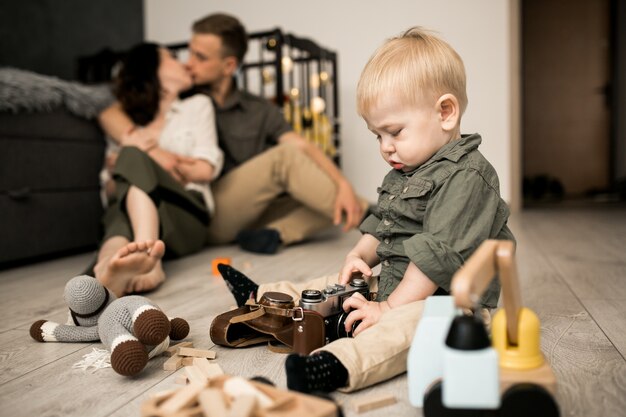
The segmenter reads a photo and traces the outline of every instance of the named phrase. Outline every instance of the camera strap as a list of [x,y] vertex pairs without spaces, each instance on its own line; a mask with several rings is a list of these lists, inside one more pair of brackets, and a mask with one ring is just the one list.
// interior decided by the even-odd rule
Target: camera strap
[[265,314],[265,310],[261,307],[262,308],[255,309],[251,311],[248,313],[242,314],[238,316],[233,317],[230,319],[230,323],[239,323],[248,321],[260,317]]
[[243,347],[255,344],[271,342],[270,350],[278,352],[285,352],[290,351],[293,340],[293,308],[278,308],[271,306],[257,304],[253,300],[249,300],[246,305],[216,316],[211,325],[209,333],[212,341],[219,345],[231,347]]
[[[258,304],[258,303],[251,299],[246,302],[246,306],[250,307],[251,311],[255,312],[262,311],[255,317],[259,317],[265,313],[285,317],[289,317],[291,318],[296,317],[296,313],[295,313],[298,308],[280,308]],[[245,321],[244,319],[240,321]]]

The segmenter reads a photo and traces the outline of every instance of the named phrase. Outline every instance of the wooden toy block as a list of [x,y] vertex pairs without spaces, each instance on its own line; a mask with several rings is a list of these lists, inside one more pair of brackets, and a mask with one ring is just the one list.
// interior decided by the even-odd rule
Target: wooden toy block
[[423,408],[424,393],[433,380],[440,379],[443,374],[443,361],[445,340],[454,317],[458,312],[454,305],[454,298],[450,296],[427,297],[425,303],[422,318],[416,330],[407,360],[407,378],[409,390],[409,401],[415,407]]
[[217,269],[218,264],[222,264],[231,265],[231,258],[227,257],[221,257],[217,258],[212,259],[212,273],[215,277],[220,275],[218,268]]
[[228,417],[250,417],[256,405],[257,399],[256,395],[241,395],[234,398],[233,402],[231,403],[231,407],[228,414]]
[[162,415],[175,413],[185,407],[192,405],[196,400],[197,395],[206,387],[206,384],[191,382],[190,384],[177,390],[173,395],[162,403],[159,408],[159,411]]
[[163,365],[163,369],[166,371],[174,371],[180,369],[183,365],[182,363],[183,357],[176,355],[175,355],[166,360]]
[[242,396],[254,396],[261,407],[266,408],[272,406],[274,401],[269,396],[262,392],[244,378],[240,377],[232,377],[224,382],[223,389],[226,394],[233,398],[236,398]]
[[186,385],[189,381],[188,377],[186,375],[182,375],[182,374],[176,377],[174,382],[177,384],[182,385]]
[[396,397],[390,393],[385,393],[354,401],[353,404],[356,412],[360,414],[368,411],[391,405],[396,403],[397,401]]
[[219,365],[214,363],[210,363],[207,359],[203,358],[193,358],[193,362],[192,365],[198,368],[206,377],[210,379],[220,375],[224,375],[223,371]]
[[193,366],[186,366],[184,369],[186,374],[188,378],[191,383],[197,383],[201,384],[206,385],[208,381],[208,379],[201,370],[197,367],[192,365]]
[[215,359],[216,355],[214,351],[185,347],[181,347],[178,351],[178,355],[183,356],[199,357],[200,358]]
[[170,346],[163,354],[166,356],[173,356],[177,354],[178,349],[182,347],[186,347],[193,348],[193,342],[182,342],[175,345]]
[[228,415],[227,407],[222,394],[221,390],[214,388],[210,388],[202,391],[198,396],[198,400],[205,417],[227,417]]
[[182,365],[185,366],[189,366],[193,365],[193,360],[196,358],[192,357],[183,357],[182,361]]

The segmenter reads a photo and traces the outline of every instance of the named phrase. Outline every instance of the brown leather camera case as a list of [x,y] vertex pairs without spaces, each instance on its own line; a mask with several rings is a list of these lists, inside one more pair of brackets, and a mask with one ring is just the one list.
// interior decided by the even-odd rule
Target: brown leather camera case
[[268,342],[274,350],[290,353],[291,349],[278,349],[270,342],[277,341],[299,353],[304,355],[325,344],[325,330],[323,317],[318,313],[300,308],[294,308],[293,299],[287,294],[276,292],[267,292],[258,304],[250,300],[246,305],[216,316],[211,324],[209,332],[211,340],[216,344],[231,347],[244,347]]
[[243,347],[275,340],[290,347],[293,345],[293,323],[292,319],[294,303],[292,297],[286,294],[278,292],[267,292],[258,304],[250,300],[246,305],[225,313],[218,315],[212,322],[209,333],[212,341],[217,344],[232,347]]
[[293,332],[293,351],[301,355],[307,355],[317,348],[322,347],[325,343],[325,330],[324,317],[320,314],[316,312],[308,310],[302,310],[302,320],[294,319]]

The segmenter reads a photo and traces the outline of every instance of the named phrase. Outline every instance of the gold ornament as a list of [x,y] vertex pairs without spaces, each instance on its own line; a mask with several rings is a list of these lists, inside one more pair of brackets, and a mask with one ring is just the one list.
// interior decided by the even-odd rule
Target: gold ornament
[[318,96],[319,97],[314,97],[311,99],[311,103],[310,105],[311,109],[314,114],[319,114],[323,112],[324,112],[326,104],[324,99]]
[[321,73],[320,71],[319,77],[320,83],[323,85],[325,85],[331,82],[329,73],[326,71],[322,71]]
[[270,84],[274,82],[274,75],[272,71],[268,68],[266,68],[262,70],[262,80],[264,85],[266,85]]
[[285,56],[284,58],[283,56],[281,63],[282,63],[282,67],[283,73],[288,73],[292,71],[293,67],[293,61],[290,56]]
[[312,73],[310,77],[310,83],[309,81],[310,88],[314,89],[318,89],[320,86],[320,78],[319,74],[315,73]]

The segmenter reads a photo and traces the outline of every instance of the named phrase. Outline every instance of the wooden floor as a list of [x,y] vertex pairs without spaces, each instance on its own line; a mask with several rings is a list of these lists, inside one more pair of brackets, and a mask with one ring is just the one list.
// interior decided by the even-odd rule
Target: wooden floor
[[[542,325],[542,350],[552,365],[559,381],[558,396],[562,416],[626,416],[626,207],[539,209],[528,210],[512,218],[511,225],[519,241],[518,256],[524,303],[539,315]],[[84,254],[0,272],[0,316],[5,318],[0,324],[0,416],[138,416],[140,403],[151,393],[174,387],[175,372],[162,371],[163,357],[152,359],[141,375],[132,379],[119,376],[109,368],[93,372],[72,369],[72,365],[100,344],[36,343],[28,334],[29,325],[40,318],[64,322],[67,315],[62,296],[64,283],[88,264],[93,254]],[[192,329],[190,337],[197,347],[212,347],[208,334],[209,324],[215,315],[228,309],[234,302],[220,278],[212,277],[210,265],[214,257],[232,256],[234,265],[259,282],[288,279],[301,280],[337,271],[345,254],[359,236],[356,232],[345,234],[333,231],[312,242],[286,249],[276,256],[258,256],[245,253],[232,246],[215,248],[167,265],[168,281],[149,296],[171,316],[177,315],[188,319]],[[216,347],[219,363],[227,373],[249,377],[261,374],[284,388],[283,355],[270,353],[264,346],[237,351]],[[391,392],[398,396],[399,404],[365,414],[369,416],[421,416],[421,410],[412,408],[407,401],[406,375],[351,395],[335,394],[335,399],[343,405],[347,416],[355,416],[351,401],[377,392]]]

